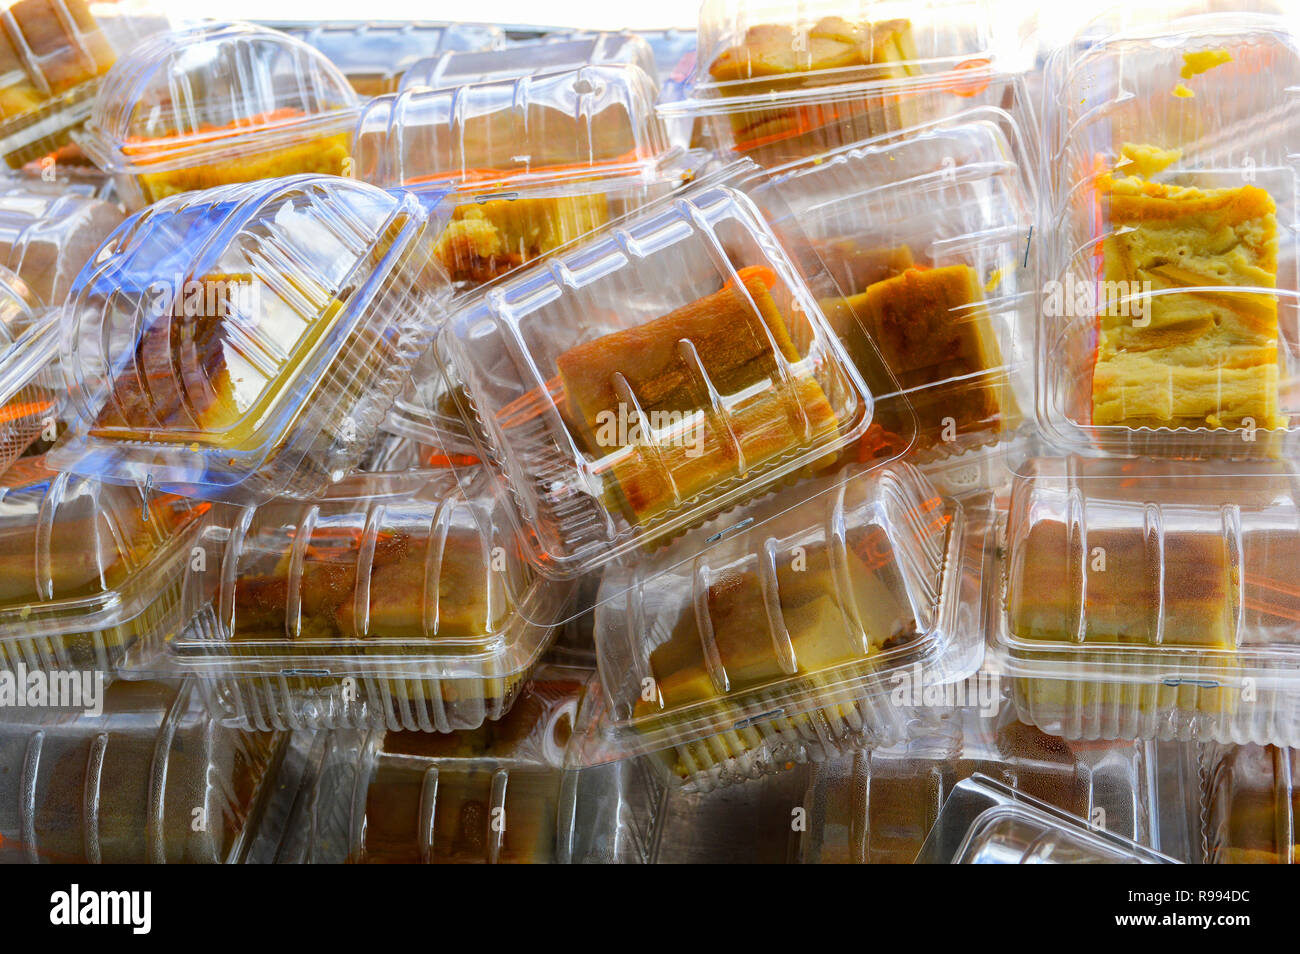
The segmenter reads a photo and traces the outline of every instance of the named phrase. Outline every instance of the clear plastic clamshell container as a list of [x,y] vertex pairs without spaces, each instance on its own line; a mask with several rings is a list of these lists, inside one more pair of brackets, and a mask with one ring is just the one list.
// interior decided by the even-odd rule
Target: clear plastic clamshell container
[[1219,864],[1300,864],[1300,752],[1293,748],[1254,745],[1226,746],[1205,746],[1202,751],[1203,769],[1205,776],[1206,862]]
[[479,729],[440,734],[411,732],[331,733],[320,760],[316,784],[297,824],[310,830],[302,860],[314,863],[553,863],[556,859],[557,825],[565,792],[564,755],[589,674],[582,670],[545,666],[526,684],[510,714]]
[[184,623],[180,602],[188,564],[205,528],[220,522],[222,514],[210,505],[163,494],[141,495],[134,490],[47,469],[44,457],[30,457],[13,464],[0,478],[0,562],[5,570],[0,585],[0,669],[13,673],[58,670],[93,671],[111,679],[121,668],[151,658]]
[[[912,130],[905,141],[854,146],[772,171],[769,183],[752,192],[761,208],[767,191],[775,193],[788,213],[768,214],[778,235],[794,229],[786,244],[806,241],[830,273],[836,289],[821,301],[821,308],[877,399],[877,423],[888,433],[917,432],[913,453],[925,457],[948,456],[1013,437],[1032,390],[1031,343],[1038,299],[1037,258],[1030,236],[1037,208],[1031,169],[1015,121],[1000,109],[976,108],[950,121]],[[889,389],[896,381],[906,401],[890,398]],[[882,359],[889,375],[873,366]]]
[[486,283],[674,189],[687,173],[654,112],[655,85],[637,66],[614,65],[437,90],[413,89],[373,100],[365,108],[357,127],[355,149],[358,177],[385,188],[403,188],[420,195],[443,227],[436,253],[459,289]]
[[117,682],[97,697],[101,711],[53,716],[43,709],[39,721],[24,721],[14,709],[0,719],[0,754],[8,771],[0,774],[0,862],[107,864],[172,863],[239,863],[256,831],[284,742],[283,735],[244,732],[220,726],[201,706],[191,684],[161,682]]
[[[1160,807],[1152,779],[1157,767],[1156,743],[1073,744],[1016,721],[996,691],[986,708],[965,707],[944,715],[903,745],[847,753],[824,761],[799,764],[785,772],[743,785],[701,793],[664,785],[663,774],[646,757],[578,771],[568,787],[573,820],[562,828],[562,852],[567,861],[589,863],[745,863],[910,864],[915,860],[955,786],[978,773],[1145,846],[1159,845]],[[996,680],[984,684],[997,690]]]
[[662,105],[665,116],[699,116],[710,123],[712,137],[721,147],[769,166],[806,158],[865,139],[892,134],[978,103],[997,103],[1013,91],[1003,53],[1014,50],[1015,35],[1005,27],[1006,11],[995,11],[989,0],[929,0],[925,3],[819,0],[794,6],[764,0],[708,0],[701,7],[696,72],[691,95]]
[[251,503],[281,493],[312,494],[350,471],[365,453],[417,355],[427,346],[449,286],[435,261],[424,211],[415,198],[339,177],[300,176],[173,196],[137,214],[115,232],[81,273],[68,299],[62,353],[76,423],[56,450],[58,466],[123,482],[178,487],[191,496]]
[[482,435],[484,457],[504,471],[518,507],[530,557],[543,575],[573,579],[623,556],[643,552],[749,498],[775,489],[781,482],[834,467],[841,452],[870,426],[874,399],[829,327],[801,274],[748,198],[724,181],[708,180],[646,208],[627,219],[466,301],[450,318],[438,343],[463,391],[458,400],[472,434]]
[[1241,462],[1222,467],[1214,462],[1138,460],[1131,461],[1065,457],[1032,460],[1016,480],[1006,521],[1000,610],[990,631],[991,651],[1015,682],[1015,701],[1023,719],[1067,738],[1153,738],[1202,741],[1300,744],[1300,610],[1293,581],[1300,542],[1297,483],[1279,464]]
[[106,238],[123,221],[123,214],[115,205],[92,197],[31,188],[23,184],[0,182],[0,262],[20,276],[41,303],[52,306],[62,305],[76,275]]
[[[414,90],[370,102],[359,124],[356,145],[359,176],[385,188],[404,188],[421,197],[439,226],[436,256],[460,293],[477,288],[676,190],[695,175],[689,158],[672,147],[653,109],[654,87],[636,66],[616,65],[436,91]],[[424,354],[396,403],[388,425],[396,432],[471,453],[473,446],[456,406],[459,382],[448,384],[439,370],[438,354]]]
[[316,49],[283,34],[245,23],[208,25],[162,34],[140,44],[131,54],[118,61],[103,82],[80,143],[99,167],[114,175],[122,201],[132,211],[176,193],[297,174],[347,175],[350,170],[350,134],[357,118],[358,97],[339,70]]
[[[604,701],[584,739],[581,762],[593,763],[645,752],[663,752],[675,776],[698,791],[757,777],[799,762],[823,760],[857,748],[887,746],[906,738],[927,687],[964,679],[978,668],[983,658],[979,605],[984,539],[981,515],[937,496],[912,465],[895,464],[863,471],[829,487],[808,486],[694,531],[653,559],[607,570],[595,608],[594,635]],[[908,704],[899,704],[898,685],[913,685]]]
[[1051,249],[1039,339],[1038,416],[1055,445],[1081,453],[1256,458],[1292,451],[1300,411],[1300,264],[1297,257],[1297,163],[1291,130],[1300,118],[1300,36],[1291,20],[1232,12],[1127,28],[1123,16],[1101,21],[1085,39],[1053,55],[1046,72],[1045,178],[1052,183],[1044,234]]
[[653,50],[645,40],[632,32],[583,34],[558,39],[546,38],[487,50],[448,50],[421,60],[411,66],[402,79],[400,89],[447,89],[466,85],[574,71],[583,67],[624,64],[640,67],[657,88],[658,80]]
[[505,33],[500,27],[486,24],[380,21],[326,21],[267,24],[319,50],[345,75],[359,96],[370,97],[396,92],[405,73],[418,62],[446,52],[497,49],[505,44]]
[[1178,862],[1128,839],[1090,825],[1087,821],[1057,809],[984,776],[977,775],[956,785],[916,863],[950,864],[1172,864]]
[[309,501],[276,500],[246,512],[230,533],[207,536],[206,573],[189,575],[185,606],[195,620],[173,644],[170,665],[197,676],[220,714],[254,728],[378,728],[441,732],[476,728],[507,713],[529,673],[544,653],[567,606],[573,585],[537,579],[522,559],[496,486],[485,478],[464,487],[450,471],[357,475],[333,487],[328,495]]
[[131,0],[10,0],[0,12],[0,152],[14,169],[64,143],[70,131],[87,119],[100,80],[120,56],[129,53],[142,39],[167,27],[167,21],[153,12],[155,4]]

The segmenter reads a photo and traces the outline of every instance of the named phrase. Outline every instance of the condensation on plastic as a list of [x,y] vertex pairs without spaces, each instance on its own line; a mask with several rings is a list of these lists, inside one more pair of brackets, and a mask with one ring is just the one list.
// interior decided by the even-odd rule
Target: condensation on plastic
[[979,774],[956,784],[918,858],[916,863],[987,864],[1170,864],[1178,862],[1137,843],[1006,786],[990,778]]
[[350,135],[358,113],[358,98],[342,73],[316,49],[285,35],[247,23],[207,25],[153,36],[116,63],[103,82],[79,143],[101,168],[114,175],[122,201],[132,211],[176,193],[296,174],[347,174],[350,168]]
[[53,307],[62,304],[76,275],[109,234],[123,221],[123,213],[114,205],[92,197],[31,188],[24,184],[0,182],[0,261],[21,278],[42,303]]
[[1300,548],[1297,526],[1300,488],[1280,464],[1036,458],[1017,476],[1006,521],[1004,555],[992,594],[998,603],[989,634],[990,650],[1014,681],[1016,704],[1023,719],[1066,738],[1152,738],[1233,743],[1300,744],[1300,644],[1295,633],[1300,610],[1291,582]]
[[589,674],[582,670],[543,666],[524,688],[508,716],[479,730],[437,734],[407,732],[331,732],[321,754],[314,789],[295,825],[310,832],[299,860],[315,863],[551,863],[556,860],[557,822],[564,793],[563,757]]
[[708,180],[656,203],[470,298],[449,319],[443,341],[452,381],[461,382],[470,434],[482,435],[482,457],[504,472],[519,510],[530,557],[544,575],[570,579],[654,546],[783,482],[834,466],[839,452],[863,434],[872,421],[873,398],[827,324],[798,269],[747,197],[721,180]]
[[1002,11],[996,15],[987,0],[940,0],[924,3],[863,2],[856,7],[826,0],[793,8],[769,2],[750,3],[745,0],[710,0],[701,7],[696,73],[690,95],[661,105],[665,116],[703,118],[710,124],[712,137],[720,146],[768,166],[806,158],[865,139],[892,134],[978,103],[997,105],[1020,92],[1014,76],[1019,38]]
[[[708,524],[669,547],[659,559],[608,569],[595,610],[594,634],[605,709],[593,715],[577,760],[593,763],[640,753],[663,752],[674,774],[692,789],[705,790],[779,771],[796,763],[825,760],[854,749],[887,746],[908,738],[924,687],[964,679],[979,667],[983,654],[979,608],[984,539],[981,517],[937,496],[914,466],[897,464],[856,473],[832,488],[806,487],[770,501],[775,518],[757,507],[723,530]],[[900,706],[895,697],[899,682],[916,684],[913,704]]]
[[6,671],[90,670],[111,678],[121,668],[152,656],[185,623],[180,604],[187,561],[205,527],[220,522],[221,514],[209,505],[158,493],[143,497],[134,490],[49,470],[40,456],[20,460],[0,476],[0,558],[5,569],[0,594],[0,665]]
[[912,130],[904,141],[852,147],[771,171],[770,183],[751,191],[761,208],[768,190],[778,195],[789,216],[767,215],[779,235],[792,225],[796,234],[786,244],[807,241],[835,282],[835,290],[821,305],[877,399],[877,422],[890,432],[911,429],[910,413],[901,408],[908,427],[891,426],[890,381],[881,381],[858,356],[867,340],[872,341],[917,418],[913,460],[950,457],[1014,437],[1032,391],[1031,350],[1038,298],[1038,263],[1030,233],[1037,211],[1032,169],[1014,120],[1002,110],[977,108],[946,122]]
[[157,14],[152,3],[127,0],[15,0],[0,11],[0,137],[0,153],[14,169],[66,142],[69,131],[87,119],[100,79],[120,56],[125,54],[144,38],[167,27],[167,21]]
[[294,37],[319,50],[346,76],[360,97],[371,97],[396,92],[405,73],[421,60],[450,51],[475,51],[501,48],[505,42],[504,32],[496,25],[424,22],[358,21],[326,21],[322,22],[275,22],[264,24]]
[[[1038,341],[1038,417],[1046,435],[1061,448],[1082,453],[1239,458],[1291,455],[1300,409],[1300,262],[1297,255],[1297,162],[1290,130],[1300,119],[1300,36],[1290,19],[1243,13],[1195,16],[1152,24],[1136,12],[1119,10],[1052,55],[1045,70],[1043,180],[1051,185],[1044,203],[1045,279],[1050,279]],[[1276,275],[1264,282],[1209,272],[1167,277],[1173,265],[1158,258],[1141,274],[1152,283],[1134,287],[1118,257],[1108,268],[1107,244],[1129,231],[1139,232],[1133,243],[1159,240],[1155,227],[1144,240],[1141,223],[1112,221],[1110,181],[1136,173],[1138,184],[1213,189],[1262,189],[1276,207]],[[1148,377],[1120,368],[1115,372],[1121,411],[1116,422],[1094,423],[1099,324],[1112,317],[1119,355],[1126,353],[1125,335],[1139,352],[1171,342],[1162,335],[1177,326],[1186,354],[1170,355],[1168,380],[1161,382],[1159,355]],[[1221,239],[1213,222],[1191,226],[1178,254],[1212,258]],[[1182,151],[1162,172],[1146,168],[1121,154],[1126,144]],[[1206,336],[1226,327],[1237,310],[1239,365],[1223,360],[1223,346]],[[1246,353],[1261,325],[1267,330],[1276,319],[1277,356],[1263,339],[1256,355]],[[1219,380],[1224,369],[1257,367],[1259,375]],[[1172,382],[1175,366],[1188,368],[1182,386]],[[1229,58],[1202,71],[1221,54]],[[1260,412],[1272,405],[1275,420]]]
[[1300,864],[1300,751],[1293,748],[1254,745],[1228,746],[1215,745],[1203,747],[1202,756],[1206,783],[1203,792],[1206,823],[1205,861],[1218,864]]
[[313,501],[274,501],[247,512],[230,533],[207,536],[206,574],[191,574],[184,606],[196,621],[172,645],[171,667],[198,676],[218,712],[252,728],[366,728],[446,732],[477,727],[506,715],[526,678],[546,650],[573,586],[537,579],[521,557],[497,489],[486,479],[464,487],[449,470],[358,475],[334,487],[329,495]]
[[[663,771],[645,757],[571,772],[560,853],[566,861],[588,863],[913,863],[953,787],[978,772],[1067,812],[1104,823],[1108,831],[1151,847],[1159,843],[1160,807],[1151,777],[1157,759],[1155,743],[1137,742],[1076,746],[1016,721],[1007,707],[992,715],[964,707],[926,727],[929,733],[889,748],[851,752],[826,761],[801,764],[787,772],[743,785],[701,793],[665,785]],[[801,808],[804,825],[790,824]],[[995,694],[991,706],[1003,702]]]
[[255,503],[280,493],[310,495],[349,472],[365,453],[418,353],[427,346],[450,286],[434,260],[424,211],[415,198],[339,177],[301,176],[171,197],[132,217],[112,235],[79,276],[69,297],[61,356],[76,421],[54,452],[57,466],[125,483],[178,488],[190,496]]
[[[249,733],[223,727],[202,709],[191,684],[118,681],[101,696],[102,714],[87,713],[29,724],[14,720],[10,711],[0,725],[0,758],[9,770],[0,775],[0,862],[57,863],[217,863],[241,861],[256,829],[284,739],[269,733]],[[196,812],[201,812],[205,825],[195,826]]]

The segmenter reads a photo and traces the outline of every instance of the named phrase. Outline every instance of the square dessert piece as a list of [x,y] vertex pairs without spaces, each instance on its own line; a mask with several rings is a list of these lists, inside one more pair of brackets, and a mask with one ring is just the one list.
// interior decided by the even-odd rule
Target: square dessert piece
[[[977,432],[1000,432],[1011,426],[1018,415],[1011,392],[997,373],[1003,361],[975,271],[963,264],[928,269],[912,268],[868,286],[858,295],[822,303],[829,320],[860,371],[871,377],[870,347],[874,341],[886,366],[893,372],[917,414],[919,435],[929,443],[940,438],[950,417],[956,436]],[[894,390],[888,382],[867,380],[877,394]]]
[[644,522],[690,498],[780,456],[809,448],[838,427],[837,417],[816,379],[805,369],[762,272],[751,272],[719,291],[640,326],[612,333],[569,349],[557,358],[569,422],[588,454],[606,463],[630,520]]
[[1161,428],[1281,428],[1287,423],[1279,411],[1278,322],[1275,296],[1235,289],[1271,289],[1277,285],[1277,226],[1273,198],[1255,185],[1207,190],[1156,183],[1131,176],[1103,182],[1103,201],[1109,209],[1109,231],[1103,243],[1104,298],[1098,302],[1098,346],[1093,378],[1093,424]]
[[456,207],[436,246],[436,253],[453,282],[478,284],[492,280],[604,224],[608,217],[608,204],[604,195],[598,194],[492,200],[467,203]]

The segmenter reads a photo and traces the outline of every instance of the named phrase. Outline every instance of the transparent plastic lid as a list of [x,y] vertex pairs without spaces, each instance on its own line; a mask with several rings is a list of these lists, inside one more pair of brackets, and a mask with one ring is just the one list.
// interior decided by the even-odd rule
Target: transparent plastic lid
[[[120,681],[107,688],[99,699],[102,712],[35,724],[0,720],[0,757],[9,770],[0,775],[0,861],[39,863],[219,863],[240,861],[257,826],[283,738],[264,733],[242,732],[218,725],[203,709],[191,684]],[[195,825],[199,811],[206,824]]]
[[357,177],[384,187],[443,188],[473,184],[523,184],[540,178],[549,181],[635,174],[669,149],[666,136],[654,112],[655,85],[643,71],[632,65],[593,66],[544,76],[507,79],[448,89],[409,89],[399,94],[376,98],[367,104],[357,125],[355,148]]
[[959,864],[1173,864],[1178,862],[1113,833],[1093,827],[1084,821],[979,774],[956,785],[916,863]]
[[307,860],[318,863],[553,863],[556,859],[556,831],[563,791],[563,758],[589,674],[582,670],[543,666],[527,684],[507,717],[476,730],[437,734],[413,732],[372,733],[353,745],[346,732],[332,735],[333,748],[326,753],[310,809],[311,844]]
[[[777,770],[785,763],[824,758],[855,748],[893,744],[906,736],[909,712],[892,698],[898,675],[917,684],[916,708],[921,708],[920,688],[966,678],[982,661],[978,603],[980,564],[978,533],[961,507],[937,496],[914,467],[900,463],[866,471],[806,500],[797,490],[788,493],[799,502],[772,518],[759,507],[724,532],[709,524],[683,538],[654,560],[607,570],[603,583],[619,597],[597,599],[594,634],[607,711],[593,728],[584,762],[674,748],[673,771],[699,790]],[[708,549],[704,542],[724,533],[723,541]]]
[[[836,294],[821,299],[821,308],[879,402],[877,422],[894,434],[911,429],[914,411],[918,453],[950,455],[1009,437],[1021,423],[1020,405],[1031,392],[1030,349],[1038,299],[1037,258],[1030,234],[1036,212],[1036,196],[1018,129],[1009,115],[983,107],[944,123],[913,130],[905,141],[852,147],[771,171],[770,182],[752,192],[761,208],[769,190],[780,197],[789,217],[767,216],[779,234],[792,225],[796,231],[786,244],[806,240],[831,274]],[[873,366],[879,355],[907,401],[889,400],[890,379],[881,380]]]
[[1296,311],[1300,292],[1296,244],[1296,165],[1289,130],[1300,116],[1300,41],[1289,20],[1234,14],[1180,19],[1159,29],[1120,30],[1057,53],[1048,64],[1045,85],[1046,170],[1052,184],[1045,237],[1051,249],[1039,339],[1039,419],[1056,445],[1083,453],[1252,458],[1292,453],[1300,401],[1295,369],[1300,358]]
[[25,185],[0,182],[0,261],[23,279],[40,301],[51,306],[62,304],[76,275],[105,239],[123,221],[123,214],[116,206],[96,198],[32,189]]
[[973,706],[946,713],[906,743],[797,764],[777,775],[704,793],[665,784],[662,773],[648,756],[576,771],[571,785],[572,823],[563,827],[561,848],[569,861],[587,863],[716,863],[913,864],[953,788],[978,773],[1080,818],[1091,818],[1111,832],[1149,846],[1160,837],[1160,803],[1150,777],[1158,770],[1155,743],[1124,741],[1107,744],[1073,744],[1018,722],[996,692],[988,710]]
[[356,118],[359,101],[345,77],[317,50],[282,33],[242,23],[218,23],[162,34],[142,43],[114,66],[104,81],[80,142],[99,167],[119,176],[124,200],[133,209],[176,193],[231,183],[303,173],[339,174],[348,170],[349,134]]
[[[418,194],[442,229],[434,252],[459,291],[480,286],[672,191],[694,174],[684,155],[669,146],[667,136],[653,109],[654,88],[643,72],[633,66],[592,67],[536,79],[510,80],[438,91],[414,90],[370,102],[359,123],[356,147],[358,176],[386,188],[401,187]],[[413,376],[425,385],[437,372],[426,360],[426,369]],[[404,416],[419,421],[419,408]]]
[[49,470],[44,457],[30,457],[13,464],[0,478],[0,558],[6,567],[0,585],[0,667],[9,670],[87,669],[111,677],[130,653],[133,660],[147,656],[180,627],[179,606],[185,564],[202,528],[220,516],[210,505],[160,493],[142,497],[135,490]]
[[1206,772],[1206,861],[1217,864],[1300,864],[1300,753],[1296,749],[1273,746],[1242,745],[1238,746],[1208,746],[1202,754]]
[[269,25],[321,51],[347,78],[360,96],[371,97],[397,91],[399,82],[405,73],[421,60],[449,51],[474,51],[500,48],[505,42],[505,34],[499,27],[485,24],[371,21],[367,22],[327,21],[326,22],[274,23]]
[[172,643],[175,665],[215,685],[220,707],[254,726],[407,728],[431,732],[476,727],[507,712],[520,686],[552,640],[554,622],[566,608],[572,586],[538,580],[522,559],[498,491],[490,480],[463,487],[450,471],[357,475],[335,486],[327,496],[311,501],[275,500],[250,511],[228,536],[209,535],[205,574],[188,576],[187,607],[197,612],[211,600],[209,617]]
[[648,43],[633,32],[587,34],[557,39],[546,38],[493,49],[473,50],[447,50],[421,60],[411,66],[402,78],[400,89],[424,88],[443,89],[474,84],[573,71],[583,67],[622,64],[639,66],[656,87],[658,83],[654,54]]
[[69,297],[62,351],[76,423],[55,453],[59,466],[121,482],[179,487],[192,496],[254,502],[285,491],[308,495],[347,473],[364,454],[417,354],[428,344],[439,308],[450,290],[432,255],[424,211],[415,198],[343,178],[304,176],[231,186],[167,199],[134,216],[116,230],[79,276]]
[[449,320],[444,338],[450,385],[460,381],[471,433],[483,435],[482,457],[503,469],[520,510],[530,556],[542,574],[571,579],[620,557],[643,551],[784,481],[834,467],[840,450],[863,434],[871,422],[874,400],[832,332],[797,268],[744,193],[712,179],[645,207],[641,211],[470,298]]
[[1007,521],[1000,622],[991,629],[990,646],[1007,672],[1017,678],[1017,703],[1026,719],[1051,732],[1069,737],[1166,738],[1289,743],[1300,731],[1300,615],[1291,581],[1297,544],[1297,487],[1282,467],[1265,463],[1122,461],[1068,457],[1031,460],[1014,484]]
[[167,27],[167,21],[154,12],[154,4],[132,0],[18,0],[6,4],[0,15],[0,151],[14,168],[66,140],[67,132],[87,117],[99,80],[122,54],[129,52],[143,38]]

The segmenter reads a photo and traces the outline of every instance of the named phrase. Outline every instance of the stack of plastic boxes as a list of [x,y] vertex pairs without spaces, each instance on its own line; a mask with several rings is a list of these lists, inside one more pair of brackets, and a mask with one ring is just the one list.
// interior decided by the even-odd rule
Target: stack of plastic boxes
[[[679,66],[696,38],[569,32],[512,41],[509,28],[477,24],[208,24],[124,42],[77,83],[77,140],[130,215],[53,177],[0,187],[0,596],[0,846],[7,861],[1070,863],[1295,862],[1300,709],[1293,366],[1300,357],[1292,123],[1300,46],[1284,21],[1266,16],[1098,19],[1031,76],[1016,54],[1029,35],[991,2],[757,4],[707,0],[691,82],[666,94],[655,59]],[[79,56],[85,37],[38,37],[28,0],[5,14],[30,35],[22,55]],[[711,153],[681,149],[685,128],[706,129]]]

